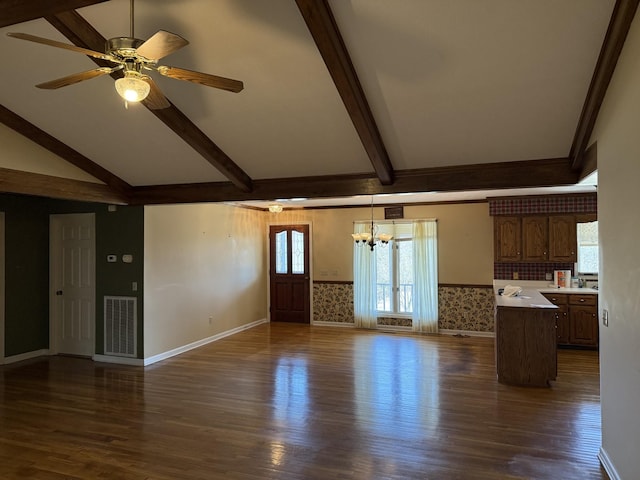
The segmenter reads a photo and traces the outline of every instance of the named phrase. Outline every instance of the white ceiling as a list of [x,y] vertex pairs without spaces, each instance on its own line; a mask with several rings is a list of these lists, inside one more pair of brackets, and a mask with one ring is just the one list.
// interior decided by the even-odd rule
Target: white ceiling
[[[395,170],[567,157],[579,118],[615,0],[400,0],[333,0],[329,2]],[[313,39],[294,0],[136,0],[135,19],[136,37],[145,39],[161,28],[188,38],[190,45],[159,62],[242,80],[246,88],[237,94],[157,76],[153,76],[165,95],[254,180],[373,172],[372,166]],[[55,90],[39,90],[33,85],[96,67],[84,55],[6,37],[5,33],[17,31],[71,43],[43,18],[0,29],[0,59],[2,67],[0,102],[4,106],[134,186],[227,181],[225,177],[140,104],[125,109],[113,87],[113,78],[105,76]],[[129,35],[129,0],[113,0],[78,10],[105,38]],[[16,168],[16,163],[0,156],[0,167]],[[21,167],[27,171],[38,171],[27,162]],[[61,168],[59,176],[72,176]]]

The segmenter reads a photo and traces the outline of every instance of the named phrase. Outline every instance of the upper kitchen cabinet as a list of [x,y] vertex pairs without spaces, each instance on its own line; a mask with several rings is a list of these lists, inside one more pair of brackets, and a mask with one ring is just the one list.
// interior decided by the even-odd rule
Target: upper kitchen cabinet
[[494,240],[495,262],[577,262],[576,218],[572,215],[539,216],[494,216]]
[[548,261],[548,238],[549,226],[548,217],[543,216],[522,217],[522,260],[532,262]]
[[549,260],[557,262],[577,262],[577,257],[576,218],[573,216],[549,216]]
[[499,262],[509,262],[520,261],[522,258],[522,222],[521,217],[497,216],[494,219],[494,248],[495,260]]

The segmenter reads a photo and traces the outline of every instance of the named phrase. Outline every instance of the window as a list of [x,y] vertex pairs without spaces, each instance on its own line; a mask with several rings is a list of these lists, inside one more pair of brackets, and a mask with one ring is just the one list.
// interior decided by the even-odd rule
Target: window
[[599,257],[598,234],[598,221],[586,223],[577,223],[577,258],[578,262],[577,269],[579,274],[597,274],[599,269]]
[[392,241],[389,245],[377,247],[375,251],[376,259],[376,301],[377,311],[381,313],[408,314],[413,313],[413,297],[414,279],[413,256],[413,245],[411,239],[400,239]]
[[[377,316],[397,316],[410,317],[413,331],[429,333],[436,333],[438,328],[437,231],[437,220],[431,219],[377,224],[378,232],[393,235],[393,239],[388,245],[376,244],[374,250],[360,243],[354,243],[354,323],[358,328],[377,328]],[[367,226],[365,222],[356,222],[354,228],[357,233],[367,233]]]

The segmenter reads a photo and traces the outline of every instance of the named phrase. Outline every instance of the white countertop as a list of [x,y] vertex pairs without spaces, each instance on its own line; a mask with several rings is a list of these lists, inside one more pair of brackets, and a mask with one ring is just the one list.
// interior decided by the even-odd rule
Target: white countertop
[[[494,280],[493,283],[497,307],[545,308],[558,308],[542,295],[542,293],[571,294],[581,294],[598,295],[598,290],[590,288],[557,288],[544,281]],[[498,289],[503,288],[508,285],[517,286],[522,287],[522,293],[515,297],[504,297],[498,294]]]
[[598,290],[591,288],[558,288],[554,286],[547,281],[514,280],[496,280],[493,280],[494,291],[497,293],[498,288],[503,288],[507,285],[519,286],[525,289],[534,289],[542,293],[552,293],[575,294],[598,294]]
[[497,307],[503,307],[535,308],[542,308],[557,309],[558,307],[545,298],[540,291],[534,288],[529,288],[523,287],[522,291],[518,296],[512,297],[506,297],[497,294],[497,288],[495,297]]
[[573,294],[583,294],[596,295],[598,294],[598,290],[591,288],[562,288],[549,287],[545,288],[538,289],[541,293],[552,293]]

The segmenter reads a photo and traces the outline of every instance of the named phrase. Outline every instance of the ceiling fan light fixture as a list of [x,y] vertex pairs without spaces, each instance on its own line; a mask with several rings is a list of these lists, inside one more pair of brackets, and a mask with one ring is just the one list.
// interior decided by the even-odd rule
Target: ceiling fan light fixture
[[150,84],[144,80],[145,76],[135,71],[127,71],[122,79],[121,77],[115,81],[115,88],[119,95],[127,102],[138,102],[144,100],[148,95],[150,91]]

